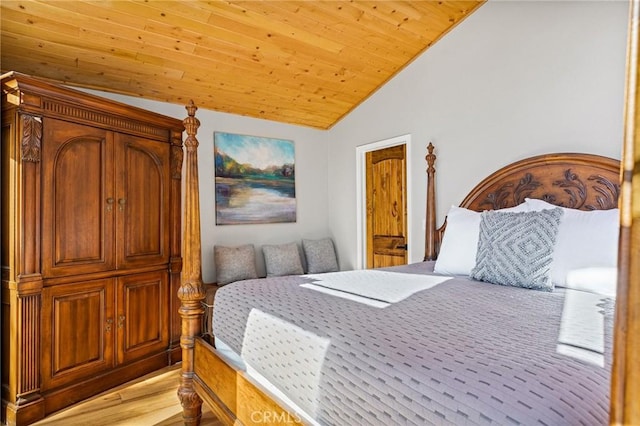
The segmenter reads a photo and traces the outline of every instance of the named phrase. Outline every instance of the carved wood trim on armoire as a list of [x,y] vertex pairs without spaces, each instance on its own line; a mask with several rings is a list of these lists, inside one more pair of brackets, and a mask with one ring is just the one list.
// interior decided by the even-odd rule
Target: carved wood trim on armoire
[[177,295],[182,267],[181,242],[181,184],[183,123],[178,120],[13,72],[2,76],[1,208],[2,362],[2,420],[10,425],[32,424],[46,415],[129,380],[181,360],[179,302]]

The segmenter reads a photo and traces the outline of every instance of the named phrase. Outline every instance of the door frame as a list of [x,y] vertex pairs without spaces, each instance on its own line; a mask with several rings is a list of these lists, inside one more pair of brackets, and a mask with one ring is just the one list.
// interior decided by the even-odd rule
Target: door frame
[[412,210],[411,165],[412,153],[411,134],[402,135],[362,145],[356,147],[356,233],[357,250],[356,263],[356,269],[364,269],[366,266],[366,244],[367,240],[366,219],[366,179],[366,153],[369,152],[404,144],[406,148],[405,153],[406,157],[405,166],[406,180],[405,185],[407,213],[406,218],[406,240],[408,247],[408,253],[407,262],[411,263],[415,257],[413,255],[414,249],[411,236],[412,222]]

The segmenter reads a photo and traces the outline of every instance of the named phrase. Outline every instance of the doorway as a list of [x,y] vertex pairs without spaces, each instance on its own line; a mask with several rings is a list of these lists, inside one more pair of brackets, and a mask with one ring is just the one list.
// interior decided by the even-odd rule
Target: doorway
[[409,231],[411,228],[410,177],[411,139],[409,134],[357,147],[357,151],[358,231],[357,239],[358,245],[357,268],[364,268],[392,266],[409,263],[411,250]]

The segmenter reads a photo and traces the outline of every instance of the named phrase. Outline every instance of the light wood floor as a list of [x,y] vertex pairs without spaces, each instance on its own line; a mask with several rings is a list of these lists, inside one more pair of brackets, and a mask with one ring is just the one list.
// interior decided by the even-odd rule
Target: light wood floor
[[[182,425],[181,408],[177,395],[180,365],[166,368],[123,385],[47,417],[33,425],[62,426],[173,426]],[[222,426],[221,422],[214,416],[204,402],[201,426]]]

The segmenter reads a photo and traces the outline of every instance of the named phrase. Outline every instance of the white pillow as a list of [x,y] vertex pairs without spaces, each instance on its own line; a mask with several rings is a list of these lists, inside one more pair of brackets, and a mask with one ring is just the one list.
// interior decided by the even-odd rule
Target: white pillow
[[617,289],[617,269],[612,267],[594,267],[572,270],[567,273],[566,284],[567,288],[605,295],[614,298],[616,297]]
[[[439,274],[454,275],[470,275],[471,271],[476,266],[476,256],[478,245],[481,213],[461,207],[452,206],[447,215],[447,223],[437,260],[434,266],[434,272]],[[498,210],[505,212],[520,212],[527,211],[527,207],[524,202],[519,205],[514,207]]]
[[[618,254],[619,220],[619,209],[585,211],[561,207],[564,211],[559,228],[551,268],[551,280],[557,286],[565,287],[567,283],[567,275],[569,271],[591,267],[616,267]],[[558,207],[539,199],[526,199],[525,202],[531,210],[551,209]]]

